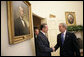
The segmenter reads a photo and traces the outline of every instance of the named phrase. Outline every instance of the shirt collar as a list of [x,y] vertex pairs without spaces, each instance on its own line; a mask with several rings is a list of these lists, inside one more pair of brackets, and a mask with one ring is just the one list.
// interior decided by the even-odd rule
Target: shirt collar
[[21,16],[20,15],[20,19],[23,20]]
[[42,30],[41,32],[45,35],[45,34]]
[[66,34],[66,30],[62,33],[65,35]]

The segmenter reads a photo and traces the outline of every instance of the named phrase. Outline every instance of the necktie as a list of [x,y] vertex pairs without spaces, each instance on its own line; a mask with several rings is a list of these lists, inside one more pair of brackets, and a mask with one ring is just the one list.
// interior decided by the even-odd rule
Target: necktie
[[64,36],[63,38],[64,34],[62,32],[61,36],[62,46],[64,42]]

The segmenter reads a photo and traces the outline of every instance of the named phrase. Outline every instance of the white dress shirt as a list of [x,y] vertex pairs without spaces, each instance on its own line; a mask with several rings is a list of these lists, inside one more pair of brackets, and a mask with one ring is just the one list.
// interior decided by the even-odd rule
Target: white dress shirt
[[64,34],[63,37],[65,41],[66,31],[66,29],[65,32],[62,33]]
[[21,21],[24,27],[25,27],[25,24],[21,16],[20,17]]

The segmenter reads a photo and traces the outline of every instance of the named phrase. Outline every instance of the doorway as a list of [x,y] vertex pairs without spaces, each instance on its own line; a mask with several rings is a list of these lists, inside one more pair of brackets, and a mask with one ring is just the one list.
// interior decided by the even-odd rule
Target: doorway
[[[33,31],[36,26],[40,31],[40,25],[44,23],[48,24],[47,23],[47,19],[39,16],[33,13]],[[48,37],[48,33],[46,33],[47,38]],[[35,37],[34,38],[34,42],[36,42],[35,39]],[[35,46],[35,51],[36,49],[36,44]],[[35,34],[33,35],[35,36]],[[35,33],[35,32],[34,31],[34,33]]]
[[[33,14],[33,30],[37,27],[40,31],[40,26],[43,22],[44,18],[37,16],[39,15]],[[36,43],[36,39],[35,35],[34,33],[34,42]],[[37,54],[36,49],[36,44],[35,45],[35,51]],[[33,32],[35,33],[35,31]]]
[[41,22],[41,18],[37,16],[34,14],[33,15],[33,27],[38,27],[39,30],[40,28]]

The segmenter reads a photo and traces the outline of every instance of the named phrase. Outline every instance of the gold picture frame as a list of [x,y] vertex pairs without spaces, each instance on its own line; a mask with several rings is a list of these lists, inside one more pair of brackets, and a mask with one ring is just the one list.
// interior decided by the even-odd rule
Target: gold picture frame
[[32,38],[33,37],[33,33],[32,29],[33,31],[32,23],[32,19],[31,8],[31,4],[27,1],[7,1],[7,5],[8,19],[8,28],[9,40],[9,44],[16,44],[24,41]]
[[75,12],[65,12],[66,23],[68,26],[72,26],[76,25],[76,19]]

